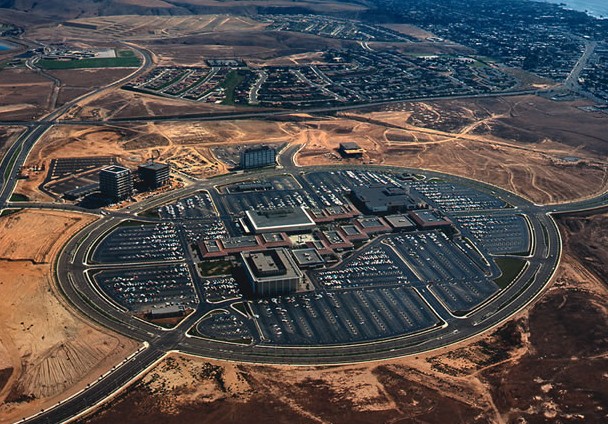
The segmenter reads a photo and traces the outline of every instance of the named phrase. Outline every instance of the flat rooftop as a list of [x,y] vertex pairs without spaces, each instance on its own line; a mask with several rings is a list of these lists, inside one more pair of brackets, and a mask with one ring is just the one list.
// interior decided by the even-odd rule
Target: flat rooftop
[[243,252],[241,255],[247,271],[256,281],[261,282],[287,278],[300,278],[302,274],[285,249],[271,249],[271,250],[255,252]]
[[348,236],[352,236],[361,235],[362,233],[356,226],[352,225],[345,225],[340,227],[344,233]]
[[296,249],[291,252],[294,257],[297,264],[302,267],[317,265],[325,262],[316,249],[312,248],[306,248],[304,249]]
[[285,240],[282,233],[266,233],[261,236],[264,242],[267,243],[280,242],[285,241]]
[[367,217],[357,218],[356,220],[361,226],[361,227],[365,229],[370,228],[384,227],[385,225],[383,221],[380,218],[371,216],[373,217]]
[[207,252],[211,253],[218,252],[221,250],[219,246],[218,245],[216,240],[204,240],[203,243],[207,251]]
[[427,223],[441,223],[446,222],[445,218],[444,218],[435,211],[427,209],[428,210],[421,210],[412,212],[412,214],[416,215],[422,222]]
[[221,242],[225,250],[226,249],[242,248],[249,247],[253,247],[258,245],[257,239],[253,236],[243,236],[239,237],[232,237],[221,239]]
[[128,172],[130,171],[128,168],[116,165],[113,165],[102,169],[101,171],[112,173],[121,173],[126,171]]
[[396,215],[390,215],[384,217],[387,222],[394,228],[413,228],[417,225],[407,216],[402,214],[398,214]]
[[169,165],[164,163],[152,162],[151,162],[139,165],[139,168],[147,169],[156,171],[165,169],[169,167]]
[[409,190],[398,186],[374,185],[369,186],[363,186],[352,188],[352,194],[356,200],[365,206],[369,211],[384,211],[394,209],[407,210],[416,208],[420,200],[411,195]]
[[298,207],[296,208],[286,208],[252,211],[250,210],[246,211],[246,215],[253,228],[254,232],[262,232],[266,231],[270,232],[287,231],[291,230],[296,231],[311,229],[317,226],[308,212],[304,207]]

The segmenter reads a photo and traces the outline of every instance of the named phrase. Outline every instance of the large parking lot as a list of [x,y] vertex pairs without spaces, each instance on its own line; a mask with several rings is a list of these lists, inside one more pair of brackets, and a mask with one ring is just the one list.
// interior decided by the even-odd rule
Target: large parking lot
[[405,287],[393,287],[370,290],[352,290],[324,293],[295,295],[281,298],[259,300],[251,303],[252,310],[259,322],[266,342],[297,345],[331,344],[361,342],[412,333],[433,327],[439,323],[438,319],[413,289]]
[[209,240],[228,237],[228,233],[223,221],[219,219],[210,219],[206,220],[200,220],[184,222],[181,225],[181,229],[183,230],[188,243],[193,243],[202,240]]
[[208,278],[203,280],[202,285],[205,301],[212,303],[221,302],[230,299],[241,298],[242,296],[238,283],[233,277],[229,276],[222,277]]
[[[500,289],[494,281],[502,272],[490,255],[526,252],[531,241],[526,221],[500,199],[471,187],[421,175],[369,171],[360,169],[315,172],[292,175],[277,174],[267,178],[245,180],[200,192],[158,209],[159,223],[126,222],[109,232],[94,251],[92,259],[105,269],[94,276],[104,291],[117,302],[134,311],[145,311],[155,307],[175,305],[189,307],[197,303],[194,285],[200,290],[202,311],[210,314],[197,324],[194,332],[201,336],[239,343],[255,342],[296,346],[357,343],[417,333],[447,322],[451,326],[455,321],[454,315],[465,314],[491,299]],[[249,285],[246,276],[237,270],[231,275],[190,275],[185,247],[198,241],[220,239],[230,247],[230,237],[243,236],[238,221],[245,211],[303,206],[316,209],[348,204],[350,191],[355,187],[376,185],[409,187],[433,208],[438,208],[453,220],[454,225],[440,230],[429,230],[419,223],[406,229],[385,227],[377,235],[370,231],[358,249],[340,235],[340,227],[360,225],[346,214],[335,222],[319,220],[316,225],[317,237],[325,241],[316,245],[326,261],[321,268],[300,268],[305,277],[300,286],[315,290],[257,300],[242,293]],[[155,268],[145,262],[166,261]],[[314,240],[315,235],[307,231],[306,237]],[[195,262],[205,259],[194,253]],[[237,263],[237,258],[228,258],[231,264]]]
[[465,254],[463,250],[450,240],[442,232],[433,232],[429,233],[406,234],[390,238],[390,243],[422,282],[430,285],[433,292],[452,312],[461,312],[470,310],[487,299],[499,290],[487,273],[494,271],[490,266],[483,270]]
[[228,194],[221,197],[226,207],[227,213],[234,215],[239,215],[248,210],[271,209],[275,209],[287,207],[295,207],[304,206],[317,209],[318,205],[313,196],[307,190],[267,190],[269,191],[239,193],[237,194]]
[[278,175],[276,176],[270,177],[259,180],[252,180],[229,185],[222,188],[226,193],[239,193],[252,191],[255,192],[273,190],[297,190],[303,188],[293,176],[289,175]]
[[220,340],[236,343],[249,343],[254,339],[249,327],[242,316],[233,312],[215,311],[202,320],[196,325],[196,331],[200,336]]
[[458,217],[457,222],[465,232],[469,233],[475,241],[481,243],[491,254],[506,254],[525,253],[529,251],[530,240],[528,226],[524,218],[517,215],[507,216],[475,215],[476,216]]
[[133,262],[150,261],[177,260],[184,259],[184,252],[175,227],[172,223],[148,224],[139,224],[131,223],[116,228],[98,245],[93,254],[93,261],[103,263]]
[[342,205],[347,202],[347,196],[352,188],[360,186],[379,184],[388,184],[401,185],[398,179],[392,174],[359,170],[357,171],[314,172],[305,175],[305,178],[311,188],[319,197],[324,206]]
[[418,192],[424,196],[429,204],[446,212],[470,210],[484,210],[505,208],[505,202],[496,197],[462,185],[458,185],[448,182],[436,181],[432,181],[414,182],[411,184]]
[[319,286],[326,289],[337,289],[387,285],[410,284],[418,282],[415,276],[388,246],[377,245],[360,252],[334,268],[313,273],[312,277]]
[[217,216],[217,214],[211,197],[207,191],[201,191],[195,195],[181,200],[172,204],[164,206],[158,209],[159,215],[161,218],[170,219],[202,219]]
[[144,312],[156,307],[172,305],[180,305],[186,307],[196,307],[197,300],[188,267],[184,264],[179,264],[123,270],[108,270],[100,272],[93,277],[102,290],[118,303],[134,312]]

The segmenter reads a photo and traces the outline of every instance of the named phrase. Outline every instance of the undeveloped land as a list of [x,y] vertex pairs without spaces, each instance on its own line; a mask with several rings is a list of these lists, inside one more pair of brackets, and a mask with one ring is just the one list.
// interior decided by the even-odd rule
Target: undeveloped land
[[506,188],[539,203],[559,202],[590,196],[606,189],[608,138],[604,129],[608,122],[608,114],[583,112],[579,103],[567,104],[527,96],[494,100],[405,104],[384,112],[360,113],[348,113],[332,121],[312,122],[299,140],[307,145],[300,153],[298,160],[302,165],[323,163],[336,164],[345,162],[335,151],[341,141],[355,141],[368,151],[362,162],[430,169],[477,179]]
[[4,154],[10,147],[17,138],[23,133],[25,129],[21,127],[16,127],[0,126],[0,158],[2,158]]
[[[447,103],[421,103],[401,105],[398,110],[366,113],[344,113],[337,117],[298,116],[293,119],[190,122],[172,122],[90,128],[55,128],[38,144],[29,158],[27,166],[31,167],[56,157],[85,156],[115,154],[126,164],[134,166],[149,157],[173,162],[176,169],[197,177],[206,177],[226,172],[226,166],[214,158],[209,148],[224,144],[273,143],[303,144],[303,148],[296,159],[300,165],[321,164],[361,164],[392,165],[435,170],[476,179],[506,188],[539,203],[569,201],[594,195],[607,188],[608,142],[604,129],[608,121],[608,114],[583,112],[577,103],[559,105],[537,97],[522,97],[505,99]],[[363,159],[345,160],[337,152],[339,142],[356,141],[367,151]],[[27,182],[20,183],[19,190],[26,195],[40,198],[36,188],[44,178],[40,175]]]
[[52,282],[52,261],[58,250],[69,237],[94,218],[84,215],[52,211],[24,211],[0,218],[0,296],[3,300],[3,306],[0,310],[0,422],[12,422],[47,407],[75,392],[120,361],[137,347],[134,342],[87,324],[68,309],[57,295]]
[[[558,419],[562,422],[604,422],[606,418],[608,357],[608,289],[598,275],[588,270],[571,244],[566,244],[564,260],[553,285],[534,306],[489,334],[458,345],[419,356],[361,365],[326,367],[259,366],[211,361],[180,356],[170,356],[109,407],[90,418],[88,422],[97,424],[127,421],[137,423],[176,423],[194,421],[202,423],[256,423],[270,421],[278,423],[384,423],[388,422],[511,423],[521,422],[540,423]],[[592,234],[589,242],[607,248],[608,227],[601,226],[608,216],[587,218],[575,231],[562,227],[567,233],[566,240],[574,240],[584,234]]]
[[53,84],[50,80],[43,77],[27,69],[4,69],[0,71],[0,119],[5,120],[24,120],[37,118],[44,114],[48,109],[52,98]]
[[77,119],[100,120],[119,118],[129,118],[147,116],[175,116],[197,114],[208,114],[220,112],[225,113],[244,111],[245,109],[240,107],[220,105],[160,97],[151,95],[120,90],[114,90],[100,95],[83,105],[73,107],[66,116],[66,119]]
[[89,69],[67,70],[56,70],[48,73],[61,81],[57,103],[57,107],[63,104],[97,88],[104,86],[127,76],[132,73],[135,69],[127,69],[121,68],[113,69]]

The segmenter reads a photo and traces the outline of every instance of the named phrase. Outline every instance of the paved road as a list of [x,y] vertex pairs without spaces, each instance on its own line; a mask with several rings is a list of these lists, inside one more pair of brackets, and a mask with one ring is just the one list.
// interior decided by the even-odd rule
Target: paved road
[[[458,181],[499,196],[529,217],[536,242],[527,267],[514,284],[502,291],[490,302],[464,317],[452,319],[449,326],[440,327],[423,333],[365,344],[313,348],[274,346],[260,344],[251,346],[239,345],[185,336],[185,332],[200,319],[204,311],[200,308],[190,315],[176,329],[163,329],[135,318],[106,298],[91,280],[87,270],[87,261],[93,245],[109,231],[125,219],[133,219],[139,213],[190,195],[201,189],[211,190],[215,184],[235,182],[244,178],[269,176],[281,172],[300,172],[293,161],[297,147],[286,148],[279,161],[282,170],[261,170],[242,175],[230,175],[222,178],[198,182],[189,187],[171,192],[142,202],[125,211],[107,213],[70,240],[63,249],[58,259],[56,277],[59,288],[75,309],[101,325],[139,341],[146,342],[148,346],[74,397],[30,419],[30,423],[61,422],[71,419],[89,407],[107,398],[161,358],[169,350],[177,350],[206,357],[264,363],[329,364],[366,361],[408,355],[441,347],[467,338],[498,325],[531,302],[540,294],[557,268],[561,253],[561,241],[557,227],[550,215],[606,207],[608,203],[608,194],[570,204],[545,206],[535,205],[505,190],[486,184],[429,171],[424,172],[429,176]],[[16,182],[15,175],[36,141],[76,102],[124,82],[120,81],[90,93],[65,105],[36,123],[28,123],[28,129],[11,147],[0,165],[0,207],[46,208],[70,210],[82,212],[81,208],[68,205],[25,202],[8,202]],[[150,120],[193,120],[259,117],[284,114],[291,112],[278,111],[248,114],[230,115],[144,118]],[[141,50],[145,62],[136,74],[144,72],[151,63],[150,52]],[[360,168],[416,172],[420,170],[367,166]],[[324,112],[369,107],[369,105],[342,108],[320,109],[313,112]],[[350,168],[317,166],[305,168],[309,171]],[[506,212],[502,209],[486,213],[499,215]],[[529,94],[520,91],[511,95]]]
[[[490,303],[466,317],[453,320],[448,327],[439,328],[424,333],[366,344],[309,348],[260,345],[249,346],[185,337],[183,333],[201,317],[202,310],[198,310],[173,330],[162,329],[136,319],[106,300],[84,272],[91,247],[101,237],[125,218],[108,215],[87,228],[67,243],[59,258],[57,278],[60,287],[70,302],[84,314],[104,326],[140,341],[147,341],[151,347],[135,356],[134,360],[128,362],[96,383],[92,392],[87,390],[76,398],[35,418],[32,422],[43,422],[48,419],[58,422],[72,416],[86,405],[105,398],[128,381],[127,375],[134,377],[158,360],[162,353],[171,350],[177,350],[205,357],[264,363],[328,364],[374,360],[411,354],[438,348],[475,335],[502,322],[530,302],[542,291],[558,264],[561,248],[559,234],[553,221],[542,208],[503,190],[474,182],[475,186],[504,197],[514,206],[532,215],[533,232],[539,239],[530,257],[530,264],[517,283],[503,291]],[[134,214],[151,207],[189,195],[201,189],[211,189],[214,184],[243,179],[249,175],[231,175],[221,179],[201,182],[192,187],[164,195],[161,199],[151,199],[140,204],[130,213]],[[298,170],[289,165],[289,158],[295,154],[295,150],[288,149],[283,153],[289,157],[282,159],[285,169],[280,172]],[[265,170],[255,173],[258,177],[274,174],[276,170]],[[309,170],[338,169],[335,167],[314,167]],[[434,176],[454,179],[439,173],[430,173]]]
[[34,122],[27,123],[27,129],[13,144],[9,149],[0,163],[0,211],[4,208],[9,200],[17,183],[17,175],[34,145],[44,134],[51,127],[71,108],[79,102],[98,94],[103,91],[120,86],[130,79],[138,76],[148,71],[153,64],[151,51],[142,48],[131,46],[139,52],[143,59],[141,67],[130,75],[105,86],[101,87],[68,102],[39,120]]
[[[296,173],[303,170],[295,166],[293,158],[297,152],[297,145],[284,150],[279,161],[281,170],[265,169],[243,175],[234,174],[206,181],[141,202],[129,210],[109,213],[70,240],[63,249],[58,259],[56,279],[61,290],[70,303],[83,314],[101,325],[139,341],[146,341],[149,346],[79,395],[32,419],[32,422],[60,422],[76,415],[87,407],[105,399],[172,349],[206,357],[250,362],[269,363],[329,364],[375,360],[412,354],[437,348],[465,339],[497,325],[524,307],[541,292],[557,267],[561,252],[561,242],[558,230],[549,213],[563,213],[604,206],[608,203],[608,194],[569,204],[548,206],[535,205],[505,190],[482,183],[433,172],[424,171],[428,176],[458,181],[499,196],[523,213],[529,216],[537,242],[529,260],[529,265],[516,283],[500,293],[492,302],[467,316],[454,321],[446,328],[437,328],[429,332],[362,345],[330,346],[313,349],[263,345],[245,346],[187,337],[183,334],[202,316],[202,309],[192,314],[173,330],[163,329],[135,318],[105,298],[90,279],[86,264],[92,248],[99,239],[123,220],[137,218],[138,213],[193,194],[201,189],[212,190],[214,185],[233,182],[254,176],[258,178],[284,172]],[[19,202],[14,204],[23,207],[56,208],[81,211],[70,205]],[[406,172],[420,172],[413,169],[366,166],[360,168]],[[352,167],[318,166],[306,168],[307,171],[335,170]],[[514,212],[502,209],[486,212],[497,215]]]
[[[393,100],[332,107],[299,109],[261,110],[257,112],[229,113],[173,115],[159,115],[128,118],[118,118],[101,121],[97,120],[61,120],[57,119],[41,122],[36,125],[49,126],[59,125],[92,126],[102,126],[141,122],[204,121],[231,120],[260,119],[291,115],[295,113],[322,114],[363,109],[394,104],[437,100],[490,98],[495,97],[507,97],[537,94],[539,90],[519,90],[512,91],[467,95],[445,96],[432,96]],[[0,121],[1,126],[23,126],[30,127],[34,125],[31,121]]]

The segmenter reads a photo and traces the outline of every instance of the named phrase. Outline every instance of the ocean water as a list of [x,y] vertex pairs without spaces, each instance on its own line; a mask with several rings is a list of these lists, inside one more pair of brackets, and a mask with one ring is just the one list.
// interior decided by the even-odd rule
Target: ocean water
[[551,3],[560,4],[564,4],[567,8],[580,11],[586,12],[591,15],[598,17],[603,17],[608,18],[608,0],[544,0]]

